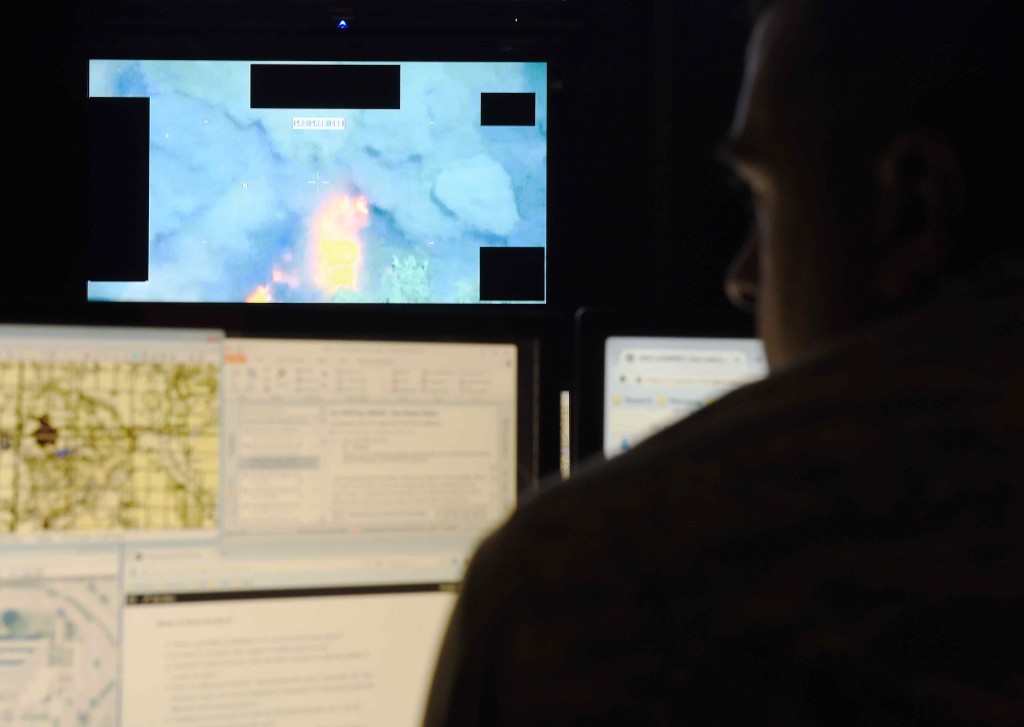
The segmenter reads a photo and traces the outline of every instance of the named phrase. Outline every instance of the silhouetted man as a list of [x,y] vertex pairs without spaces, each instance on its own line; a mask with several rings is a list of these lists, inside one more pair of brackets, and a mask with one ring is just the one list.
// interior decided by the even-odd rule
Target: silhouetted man
[[482,545],[471,565],[441,655],[428,708],[427,725],[908,725],[1019,725],[1024,723],[1024,475],[1024,252],[1016,224],[1021,131],[1011,111],[1021,92],[1020,11],[1013,0],[780,0],[759,13],[749,42],[745,76],[723,156],[752,193],[753,219],[749,237],[726,278],[729,297],[754,311],[773,372],[765,380],[742,388],[609,462],[596,464],[525,505]]

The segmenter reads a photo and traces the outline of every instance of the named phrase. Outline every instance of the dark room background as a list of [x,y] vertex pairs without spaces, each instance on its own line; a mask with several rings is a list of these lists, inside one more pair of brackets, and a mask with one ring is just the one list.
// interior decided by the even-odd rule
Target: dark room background
[[[286,0],[179,0],[82,3],[62,0],[29,8],[29,20],[12,33],[7,65],[8,166],[8,220],[0,298],[8,321],[34,309],[77,304],[84,300],[88,200],[83,133],[86,86],[81,55],[95,34],[168,33],[199,49],[244,40],[252,47],[264,36],[268,43],[301,45],[311,35],[321,39],[332,16],[348,12],[363,22],[362,34],[369,43],[377,32],[393,39],[476,35],[500,43],[502,38],[533,34],[559,38],[566,59],[561,76],[550,80],[563,110],[551,127],[548,309],[570,316],[580,306],[625,306],[669,312],[680,306],[729,310],[721,290],[722,272],[740,241],[744,223],[739,202],[732,197],[714,150],[726,131],[740,75],[747,26],[743,2],[735,0],[480,0],[379,2]],[[347,38],[337,37],[341,55]]]

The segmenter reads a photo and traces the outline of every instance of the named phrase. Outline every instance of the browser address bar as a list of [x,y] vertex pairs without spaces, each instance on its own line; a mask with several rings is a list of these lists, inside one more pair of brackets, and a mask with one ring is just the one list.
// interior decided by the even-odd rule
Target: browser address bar
[[648,373],[630,376],[628,383],[640,386],[663,387],[688,386],[698,385],[705,386],[709,385],[736,386],[760,378],[759,376],[748,372],[732,374],[709,374],[699,375]]

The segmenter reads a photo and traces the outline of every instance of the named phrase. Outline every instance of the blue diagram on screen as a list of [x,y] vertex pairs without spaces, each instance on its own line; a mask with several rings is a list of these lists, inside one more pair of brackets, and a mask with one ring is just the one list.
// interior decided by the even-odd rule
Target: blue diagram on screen
[[[547,64],[538,62],[402,62],[400,109],[250,109],[250,61],[92,60],[89,66],[89,96],[150,99],[149,279],[145,282],[89,282],[89,300],[128,301],[354,303],[480,303],[480,249],[486,247],[547,247]],[[481,93],[535,93],[535,125],[481,125]]]

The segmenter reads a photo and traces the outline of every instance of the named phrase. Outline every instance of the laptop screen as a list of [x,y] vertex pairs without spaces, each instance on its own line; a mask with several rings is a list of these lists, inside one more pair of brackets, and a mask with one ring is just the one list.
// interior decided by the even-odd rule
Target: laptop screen
[[610,336],[605,340],[604,389],[604,454],[611,457],[628,450],[644,439],[709,404],[732,389],[763,377],[767,372],[762,341],[750,338],[711,338],[652,336]]
[[232,336],[215,329],[8,325],[0,330],[0,722],[125,725],[415,725],[420,723],[436,655],[467,560],[477,542],[513,510],[519,489],[532,481],[533,411],[523,383],[535,379],[528,344],[505,341],[340,340]]

